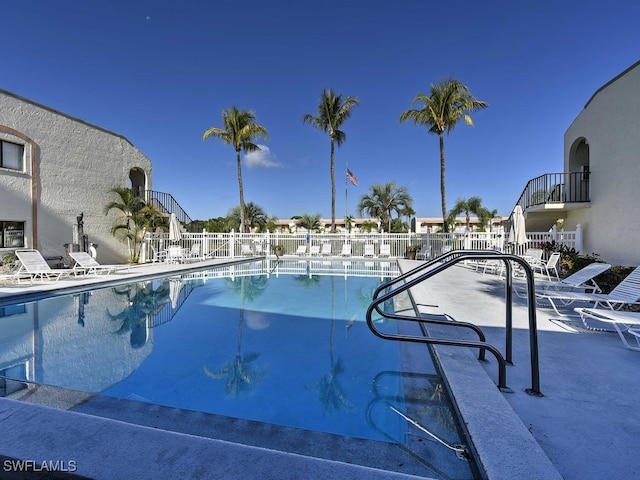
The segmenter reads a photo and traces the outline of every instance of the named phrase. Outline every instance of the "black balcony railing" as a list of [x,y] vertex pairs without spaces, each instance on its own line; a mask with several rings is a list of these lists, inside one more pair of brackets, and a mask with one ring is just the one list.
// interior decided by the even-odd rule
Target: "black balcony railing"
[[192,220],[171,194],[152,190],[144,190],[143,195],[142,195],[148,205],[152,205],[164,214],[170,215],[169,214],[174,213],[180,223],[184,225],[189,232],[189,226],[192,222]]
[[585,172],[555,173],[545,174],[530,180],[527,184],[516,204],[521,206],[523,210],[535,206],[548,204],[590,202],[589,187],[589,180],[590,172]]

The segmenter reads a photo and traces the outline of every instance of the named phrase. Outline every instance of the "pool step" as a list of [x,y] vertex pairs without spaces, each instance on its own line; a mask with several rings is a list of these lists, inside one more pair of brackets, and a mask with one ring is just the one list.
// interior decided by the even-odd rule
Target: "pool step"
[[[0,453],[4,458],[50,462],[70,473],[65,478],[83,477],[97,479],[130,478],[143,479],[180,478],[204,479],[221,478],[232,480],[275,478],[281,480],[305,478],[370,480],[385,479],[426,479],[418,476],[393,472],[263,448],[126,423],[121,421],[53,408],[0,397],[0,427],[4,433]],[[7,466],[6,459],[0,469]]]

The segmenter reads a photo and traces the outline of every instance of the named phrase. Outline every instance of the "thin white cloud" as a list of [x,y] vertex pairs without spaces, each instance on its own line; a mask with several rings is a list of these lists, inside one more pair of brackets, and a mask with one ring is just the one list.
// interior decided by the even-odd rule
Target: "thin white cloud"
[[251,152],[246,154],[244,158],[245,165],[249,168],[273,168],[282,167],[281,163],[277,162],[274,155],[267,146],[263,145],[257,145],[262,149],[257,151]]

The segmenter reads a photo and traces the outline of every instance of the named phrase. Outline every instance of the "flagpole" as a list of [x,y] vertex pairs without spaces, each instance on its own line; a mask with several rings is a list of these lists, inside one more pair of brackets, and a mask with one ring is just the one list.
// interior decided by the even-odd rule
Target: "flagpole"
[[347,173],[348,169],[348,163],[346,163],[345,178],[345,215],[344,220],[345,226],[345,230],[348,230],[347,224],[348,208],[348,177]]

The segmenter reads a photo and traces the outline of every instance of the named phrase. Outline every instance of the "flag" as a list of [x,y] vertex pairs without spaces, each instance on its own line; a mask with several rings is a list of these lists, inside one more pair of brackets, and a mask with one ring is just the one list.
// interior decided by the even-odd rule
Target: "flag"
[[356,186],[358,185],[358,181],[357,179],[349,169],[347,167],[346,174],[347,180],[349,180],[352,184]]

